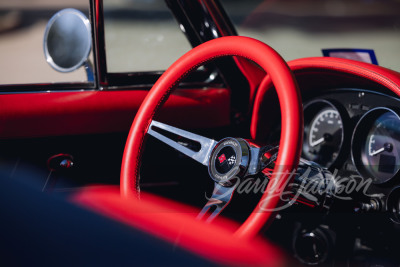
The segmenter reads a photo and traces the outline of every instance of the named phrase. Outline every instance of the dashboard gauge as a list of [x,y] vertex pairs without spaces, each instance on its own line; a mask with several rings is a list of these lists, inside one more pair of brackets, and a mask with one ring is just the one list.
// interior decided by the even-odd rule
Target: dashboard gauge
[[379,184],[388,181],[396,175],[400,168],[400,118],[398,114],[392,110],[385,108],[376,108],[365,114],[357,125],[353,136],[352,147],[352,151],[353,161],[360,174],[366,177],[373,179],[374,183]]
[[304,111],[305,123],[305,129],[303,147],[303,157],[311,161],[313,161],[325,167],[330,167],[336,160],[340,152],[343,141],[344,134],[342,117],[336,107],[330,102],[323,100],[317,100],[319,101],[312,102],[306,106]]

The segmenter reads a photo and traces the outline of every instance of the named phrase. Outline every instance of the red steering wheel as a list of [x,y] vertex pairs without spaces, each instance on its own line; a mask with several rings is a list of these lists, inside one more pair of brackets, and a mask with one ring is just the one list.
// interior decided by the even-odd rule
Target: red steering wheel
[[[295,79],[286,63],[277,52],[267,45],[254,39],[246,37],[233,36],[231,37],[224,37],[209,41],[191,50],[176,61],[158,80],[148,94],[137,113],[130,130],[123,157],[121,173],[121,195],[126,198],[133,197],[139,197],[140,192],[139,181],[139,175],[142,152],[145,137],[150,131],[154,115],[167,99],[174,88],[185,75],[200,66],[216,58],[227,56],[238,56],[246,58],[255,62],[269,74],[275,87],[279,98],[282,117],[281,123],[282,127],[278,155],[272,177],[259,203],[252,213],[236,232],[239,237],[251,237],[256,235],[270,217],[280,200],[280,193],[290,176],[291,172],[296,169],[299,162],[302,142],[303,124],[303,114],[300,94]],[[202,162],[205,166],[207,163]]]

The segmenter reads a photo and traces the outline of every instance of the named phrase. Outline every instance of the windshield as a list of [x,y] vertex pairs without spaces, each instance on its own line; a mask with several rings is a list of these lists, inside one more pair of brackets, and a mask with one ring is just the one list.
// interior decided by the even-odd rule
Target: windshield
[[267,43],[280,53],[286,61],[304,57],[322,56],[322,49],[348,48],[353,49],[374,49],[379,65],[396,70],[400,70],[400,1],[390,0],[381,1],[373,0],[284,0],[280,1],[272,0],[248,0],[244,1],[234,0],[221,0],[222,3],[240,35],[252,37]]
[[186,52],[190,50],[191,46],[185,37],[164,0],[157,0],[148,1],[140,0],[119,1],[111,0],[103,0],[104,10],[105,37],[107,61],[107,70],[112,73],[127,72],[159,71],[167,69],[174,61]]

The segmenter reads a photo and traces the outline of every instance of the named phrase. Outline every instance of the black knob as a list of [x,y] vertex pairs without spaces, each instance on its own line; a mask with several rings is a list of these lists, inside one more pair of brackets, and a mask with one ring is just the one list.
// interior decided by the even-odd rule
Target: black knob
[[325,262],[329,255],[330,245],[329,240],[325,233],[319,229],[316,229],[311,231],[304,230],[299,232],[299,234],[294,238],[293,246],[296,258],[297,258],[303,263],[311,265],[316,265]]
[[395,187],[389,194],[389,196],[387,200],[387,210],[392,221],[398,224],[400,224],[400,187]]

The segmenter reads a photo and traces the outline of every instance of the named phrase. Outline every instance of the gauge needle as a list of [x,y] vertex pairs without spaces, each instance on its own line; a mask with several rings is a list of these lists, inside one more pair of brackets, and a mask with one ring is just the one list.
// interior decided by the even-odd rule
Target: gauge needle
[[383,147],[377,150],[372,152],[373,153],[369,153],[369,156],[374,156],[381,153],[385,151],[390,152],[393,150],[393,145],[389,143],[385,143]]
[[381,153],[385,151],[385,147],[383,147],[379,149],[375,151],[374,150],[371,154],[370,152],[370,156],[374,156]]
[[311,144],[312,147],[316,146],[324,142],[325,140],[324,136],[323,138],[322,136],[321,138],[317,140]]

